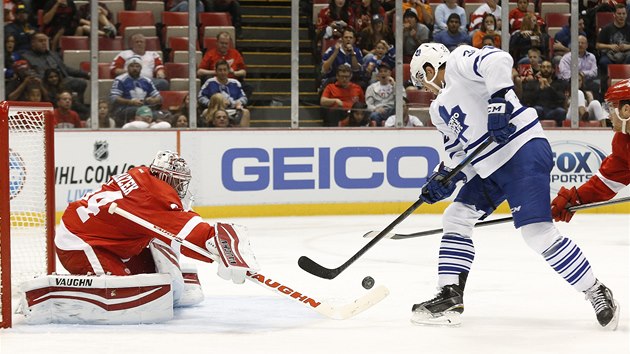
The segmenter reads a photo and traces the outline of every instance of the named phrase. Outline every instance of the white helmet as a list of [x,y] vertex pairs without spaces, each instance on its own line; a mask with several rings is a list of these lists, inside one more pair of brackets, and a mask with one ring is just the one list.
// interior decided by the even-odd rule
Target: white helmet
[[189,183],[192,177],[190,170],[185,160],[176,153],[171,151],[166,150],[164,151],[159,151],[151,164],[149,168],[151,174],[172,186],[178,194],[180,198],[184,198],[187,192]]
[[442,89],[433,83],[437,75],[433,77],[431,81],[426,81],[426,73],[424,68],[426,64],[430,64],[436,71],[446,62],[450,54],[450,52],[447,47],[440,43],[424,43],[418,47],[414,54],[410,64],[411,78],[413,84],[420,87],[427,83],[432,85],[438,89]]

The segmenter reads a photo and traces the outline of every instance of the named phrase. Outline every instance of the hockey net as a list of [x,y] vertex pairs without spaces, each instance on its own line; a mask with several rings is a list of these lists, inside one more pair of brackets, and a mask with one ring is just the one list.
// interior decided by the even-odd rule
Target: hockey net
[[52,108],[51,104],[23,102],[0,102],[0,310],[0,327],[10,327],[12,323],[12,295],[16,295],[18,283],[41,274],[49,274],[54,271],[55,261],[52,244],[55,221],[54,198],[54,161]]

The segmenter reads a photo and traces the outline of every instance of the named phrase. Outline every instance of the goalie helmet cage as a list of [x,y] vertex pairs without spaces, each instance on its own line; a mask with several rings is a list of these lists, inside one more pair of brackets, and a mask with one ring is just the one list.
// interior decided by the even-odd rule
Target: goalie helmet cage
[[3,101],[0,106],[0,328],[10,327],[12,323],[12,296],[16,293],[19,282],[41,274],[51,274],[55,267],[55,259],[52,245],[53,241],[55,221],[54,192],[54,150],[53,109],[50,103],[19,102]]

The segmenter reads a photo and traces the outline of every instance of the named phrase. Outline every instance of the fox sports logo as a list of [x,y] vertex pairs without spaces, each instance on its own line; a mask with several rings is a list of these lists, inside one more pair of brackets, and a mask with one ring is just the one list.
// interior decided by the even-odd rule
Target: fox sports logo
[[27,174],[25,164],[23,159],[18,153],[13,151],[9,148],[9,191],[10,199],[12,199],[18,195],[22,190],[25,183]]
[[603,160],[608,154],[602,149],[596,146],[580,141],[556,141],[551,144],[553,155],[554,166],[551,173],[551,192],[554,196],[562,186],[568,188],[581,185],[585,182],[597,172]]

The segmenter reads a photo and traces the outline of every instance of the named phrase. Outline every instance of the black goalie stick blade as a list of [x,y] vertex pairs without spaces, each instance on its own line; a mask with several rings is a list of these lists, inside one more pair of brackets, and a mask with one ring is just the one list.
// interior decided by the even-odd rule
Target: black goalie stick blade
[[326,268],[315,262],[309,258],[305,256],[301,256],[298,260],[298,264],[300,268],[309,273],[318,277],[328,279],[332,279],[336,277],[340,273],[339,269],[332,269]]

